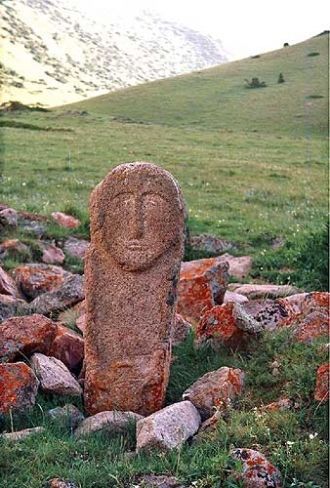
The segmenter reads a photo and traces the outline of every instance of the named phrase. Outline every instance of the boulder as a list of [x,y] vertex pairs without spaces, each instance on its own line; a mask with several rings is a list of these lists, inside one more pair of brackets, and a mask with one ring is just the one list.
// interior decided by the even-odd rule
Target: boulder
[[9,274],[5,272],[3,268],[0,265],[0,294],[11,296],[17,298],[21,298],[21,295],[14,281],[9,275]]
[[18,215],[17,211],[11,208],[6,208],[2,210],[0,210],[0,227],[16,227],[18,223]]
[[22,262],[27,261],[32,259],[32,254],[30,248],[26,245],[17,239],[10,239],[3,241],[0,245],[0,259],[10,258],[18,260]]
[[245,373],[241,370],[227,367],[223,367],[219,369],[205,374],[189,387],[182,395],[183,400],[189,400],[198,410],[202,418],[205,419],[211,416],[216,408],[221,408],[236,397],[242,393]]
[[62,407],[56,407],[52,409],[47,412],[47,416],[52,420],[61,425],[69,429],[71,432],[77,428],[78,426],[85,418],[82,412],[75,406],[71,404],[67,404]]
[[246,296],[249,300],[261,298],[266,298],[275,299],[292,295],[297,294],[299,290],[295,287],[288,285],[258,284],[249,284],[231,283],[228,287],[229,291],[232,291],[239,294]]
[[8,413],[12,410],[24,410],[34,405],[36,396],[38,390],[39,382],[32,369],[22,362],[17,362],[19,363],[0,364],[0,413]]
[[0,440],[1,438],[3,439],[12,442],[18,442],[26,439],[27,438],[32,436],[38,434],[45,432],[45,428],[43,427],[35,427],[33,428],[29,428],[14,432],[6,433],[0,435]]
[[282,484],[281,475],[278,469],[269,462],[263,454],[255,450],[242,448],[238,448],[231,451],[231,456],[235,459],[241,461],[243,464],[243,473],[237,476],[243,483],[244,488],[282,488]]
[[28,264],[21,265],[14,269],[13,275],[17,285],[24,295],[29,299],[34,299],[40,295],[55,290],[63,284],[66,278],[72,275],[60,267],[51,265],[36,263]]
[[286,316],[286,313],[283,307],[279,301],[268,299],[256,299],[250,300],[244,304],[244,310],[250,315],[259,323],[262,325],[265,330],[275,330],[282,321]]
[[330,365],[328,364],[324,364],[319,367],[317,371],[316,386],[314,394],[314,399],[317,401],[321,402],[325,402],[329,400],[329,389],[330,369]]
[[204,314],[199,323],[196,330],[196,336],[197,342],[202,343],[211,338],[213,344],[221,344],[234,349],[244,347],[250,339],[251,335],[255,335],[259,333],[263,330],[263,326],[251,316],[245,312],[243,306],[238,303],[228,303],[221,306],[215,306]]
[[213,254],[214,255],[218,255],[231,249],[235,246],[232,242],[221,239],[212,235],[204,234],[200,235],[190,236],[190,245],[193,250],[200,251],[207,253]]
[[290,296],[279,300],[279,302],[286,312],[287,318],[285,322],[287,325],[290,321],[293,322],[299,317],[305,317],[311,313],[317,311],[324,312],[328,313],[329,309],[330,293],[326,292],[314,292],[310,293],[301,293]]
[[201,421],[198,411],[190,401],[183,401],[166,407],[143,419],[139,420],[136,427],[137,437],[137,451],[152,450],[152,449],[169,450],[175,448],[179,448],[184,442],[198,431]]
[[83,260],[85,257],[85,255],[89,246],[89,241],[81,239],[78,239],[74,237],[70,237],[65,241],[64,245],[64,248],[65,254],[69,255],[68,256]]
[[316,339],[320,337],[329,337],[329,316],[328,311],[316,311],[309,314],[304,318],[296,321],[298,322],[294,326],[294,330],[293,337],[299,342],[310,344]]
[[45,354],[49,353],[51,345],[56,335],[57,325],[49,319],[41,315],[36,314],[29,316],[21,316],[9,318],[1,323],[0,330],[0,361],[12,361],[18,358],[28,356],[35,352],[41,352]]
[[132,412],[112,411],[104,411],[89,417],[82,421],[76,430],[74,434],[77,439],[83,436],[92,434],[92,433],[101,431],[106,432],[116,433],[126,431],[129,425],[144,418],[140,415]]
[[72,275],[65,279],[62,285],[52,291],[43,294],[34,299],[29,306],[30,312],[39,313],[46,315],[52,314],[52,313],[64,310],[71,307],[84,299],[84,280],[83,276],[75,274],[77,275]]
[[72,330],[58,323],[55,337],[52,343],[50,348],[49,355],[55,357],[61,361],[67,366],[69,370],[75,371],[81,368],[84,355],[84,341],[80,335]]
[[[182,342],[188,337],[189,333],[192,329],[192,325],[187,321],[179,314],[176,314],[175,317],[174,326],[172,336],[172,344],[173,346],[177,345]],[[79,318],[76,323],[76,324],[79,329],[81,325],[79,321],[79,326],[78,324]]]
[[44,248],[42,256],[42,261],[47,264],[61,264],[63,263],[65,259],[65,255],[61,249],[52,244],[47,244]]
[[21,315],[28,312],[28,304],[24,300],[18,299],[12,296],[0,294],[0,324],[6,319],[12,317],[16,315]]
[[226,291],[225,294],[223,303],[225,304],[228,303],[240,303],[240,304],[248,302],[248,298],[245,296],[234,292]]
[[71,216],[61,212],[53,212],[51,215],[55,222],[62,227],[73,229],[79,227],[81,223],[80,222],[79,220]]
[[251,271],[252,267],[252,256],[247,256],[235,257],[227,253],[217,258],[221,261],[225,262],[224,261],[228,262],[229,266],[229,270],[228,271],[230,276],[234,278],[239,280],[243,279],[247,277]]
[[177,312],[187,320],[196,323],[205,312],[214,306],[222,304],[229,278],[228,271],[229,266],[227,262],[219,262],[217,258],[209,258],[182,263],[178,288],[178,295]]
[[31,358],[31,365],[36,375],[40,381],[41,388],[46,392],[64,395],[80,396],[82,392],[80,385],[63,363],[54,357],[48,357],[40,353],[35,353]]

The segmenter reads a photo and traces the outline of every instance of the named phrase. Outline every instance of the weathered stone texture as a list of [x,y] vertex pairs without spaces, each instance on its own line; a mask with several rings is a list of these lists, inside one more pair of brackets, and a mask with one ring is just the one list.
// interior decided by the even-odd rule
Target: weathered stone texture
[[19,363],[0,364],[0,413],[7,413],[11,410],[23,410],[34,405],[39,383],[39,382],[32,369],[22,362],[17,362]]
[[190,437],[197,432],[201,422],[200,416],[197,410],[190,401],[183,401],[171,405],[162,409],[147,417],[137,422],[137,451],[156,449],[167,450],[179,447]]
[[184,206],[180,191],[175,181],[168,172],[149,163],[122,164],[114,169],[92,193],[90,205],[91,219],[91,244],[85,259],[86,285],[86,306],[85,357],[86,365],[85,388],[85,406],[90,415],[106,410],[116,410],[131,411],[147,415],[162,407],[168,381],[171,352],[171,337],[175,311],[176,287],[183,251]]

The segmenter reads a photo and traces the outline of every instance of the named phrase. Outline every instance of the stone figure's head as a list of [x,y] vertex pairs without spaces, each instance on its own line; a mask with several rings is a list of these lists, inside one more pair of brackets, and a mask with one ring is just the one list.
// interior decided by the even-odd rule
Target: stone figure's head
[[[123,269],[130,271],[144,270],[153,265],[156,260],[168,250],[176,245],[182,246],[184,221],[184,206],[181,192],[174,178],[166,171],[150,163],[139,162],[123,164],[112,170],[99,186],[94,191],[91,199],[92,221],[92,234],[94,229],[100,235],[103,242],[103,246]],[[93,215],[96,215],[97,222],[93,221]],[[97,212],[92,212],[95,206]]]

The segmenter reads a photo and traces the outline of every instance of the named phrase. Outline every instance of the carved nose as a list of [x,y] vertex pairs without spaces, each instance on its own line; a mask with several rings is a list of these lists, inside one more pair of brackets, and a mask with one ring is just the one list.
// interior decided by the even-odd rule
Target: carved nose
[[134,203],[134,209],[132,217],[131,226],[131,235],[130,237],[134,239],[138,239],[142,237],[143,235],[144,227],[142,211],[142,203],[140,199],[136,199]]

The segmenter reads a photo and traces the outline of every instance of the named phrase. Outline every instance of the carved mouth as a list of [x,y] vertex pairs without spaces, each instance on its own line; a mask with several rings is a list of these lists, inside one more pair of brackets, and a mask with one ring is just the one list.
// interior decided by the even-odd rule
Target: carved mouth
[[127,248],[130,250],[143,250],[143,246],[138,242],[137,242],[132,241],[127,244]]

